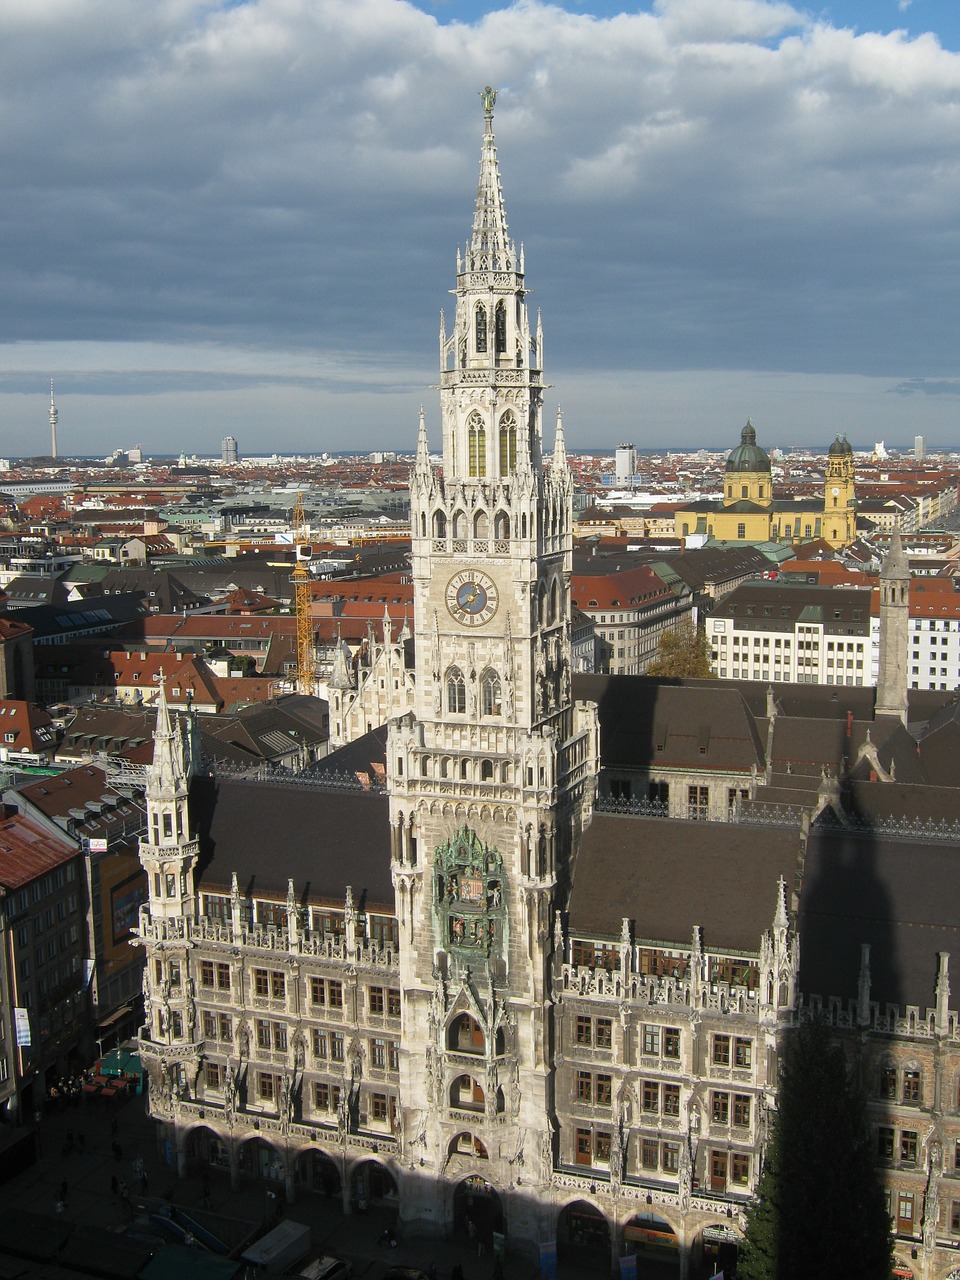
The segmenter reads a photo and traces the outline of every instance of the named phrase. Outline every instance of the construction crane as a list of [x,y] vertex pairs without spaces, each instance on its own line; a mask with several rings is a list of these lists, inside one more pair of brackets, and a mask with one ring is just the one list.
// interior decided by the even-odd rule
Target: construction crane
[[307,567],[312,557],[312,547],[306,539],[306,524],[302,493],[298,493],[293,519],[296,562],[292,577],[295,593],[295,604],[297,647],[297,688],[299,693],[309,695],[314,693],[314,667],[310,588],[312,577]]

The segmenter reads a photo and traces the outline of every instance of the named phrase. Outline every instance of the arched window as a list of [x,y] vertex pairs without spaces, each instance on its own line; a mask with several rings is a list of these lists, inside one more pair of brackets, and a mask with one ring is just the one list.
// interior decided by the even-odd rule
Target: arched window
[[426,512],[421,512],[420,524],[420,528],[421,536],[425,538],[427,530],[426,519]]
[[562,597],[560,589],[559,579],[554,578],[551,588],[550,597],[550,615],[552,623],[560,621],[563,615],[562,606]]
[[488,670],[483,673],[481,680],[481,707],[483,716],[501,715],[501,683],[496,671]]
[[447,711],[454,714],[464,714],[466,709],[466,686],[463,674],[459,668],[451,667],[448,672],[446,681],[447,697]]
[[464,1013],[456,1017],[450,1025],[448,1032],[447,1041],[448,1048],[460,1053],[484,1054],[486,1044],[485,1037],[482,1027],[470,1014]]
[[502,300],[497,303],[495,313],[495,353],[498,357],[506,352],[506,310],[504,302]]
[[494,521],[494,535],[497,540],[508,541],[510,537],[510,520],[509,516],[506,512],[500,511],[496,513]]
[[548,625],[547,600],[547,594],[545,585],[541,582],[538,588],[537,595],[537,614],[540,627]]
[[467,516],[461,509],[460,511],[455,512],[453,519],[453,537],[456,539],[465,539],[467,535]]
[[493,761],[489,759],[484,759],[481,763],[481,781],[485,782],[494,780],[494,768]]
[[434,513],[433,520],[433,536],[438,539],[442,539],[446,538],[447,526],[446,516],[443,511],[438,510]]
[[499,464],[500,474],[504,476],[513,474],[516,468],[516,419],[512,411],[508,411],[500,418],[499,431]]
[[482,510],[476,512],[474,519],[474,524],[473,535],[475,539],[481,539],[486,540],[489,536],[489,522],[487,513]]
[[456,1078],[450,1088],[450,1105],[457,1108],[483,1112],[485,1105],[485,1097],[483,1089],[479,1082],[469,1075],[464,1074]]
[[475,317],[475,335],[476,351],[479,353],[486,353],[487,349],[487,319],[486,310],[483,305],[478,304],[476,308]]
[[487,475],[486,463],[486,435],[483,420],[478,412],[470,415],[467,422],[468,442],[469,476],[481,478]]

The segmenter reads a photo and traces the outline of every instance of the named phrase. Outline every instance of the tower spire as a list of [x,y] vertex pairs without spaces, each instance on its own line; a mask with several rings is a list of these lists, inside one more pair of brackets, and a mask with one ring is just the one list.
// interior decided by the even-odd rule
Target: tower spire
[[154,736],[154,754],[148,786],[148,793],[156,798],[167,799],[187,793],[186,770],[183,755],[183,740],[178,728],[172,722],[165,690],[165,679],[161,676],[156,704],[157,715]]
[[497,91],[487,85],[481,94],[485,120],[478,187],[471,242],[468,251],[468,270],[517,270],[516,248],[509,239],[492,123]]
[[423,406],[420,407],[415,465],[414,470],[417,482],[423,486],[424,490],[428,489],[432,478],[428,439]]

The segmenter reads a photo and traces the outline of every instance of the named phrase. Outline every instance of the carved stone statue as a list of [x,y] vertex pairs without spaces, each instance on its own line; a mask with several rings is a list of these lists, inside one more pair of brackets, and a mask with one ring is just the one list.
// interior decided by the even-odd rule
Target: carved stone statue
[[486,116],[492,116],[497,96],[497,91],[488,85],[484,89],[480,94],[482,100],[484,112]]
[[226,1121],[230,1126],[234,1123],[236,1111],[238,1090],[238,1084],[236,1072],[232,1063],[228,1063],[226,1067],[223,1087],[224,1097],[224,1112]]

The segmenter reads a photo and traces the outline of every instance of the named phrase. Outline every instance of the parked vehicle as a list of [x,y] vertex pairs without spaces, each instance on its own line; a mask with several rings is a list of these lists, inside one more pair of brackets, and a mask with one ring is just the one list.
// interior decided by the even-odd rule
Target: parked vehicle
[[337,1258],[331,1255],[324,1255],[310,1262],[297,1272],[297,1276],[304,1280],[348,1280],[353,1274],[353,1266],[349,1261]]
[[271,1274],[283,1274],[308,1255],[312,1244],[309,1225],[286,1219],[246,1249],[241,1256],[241,1261]]

